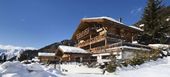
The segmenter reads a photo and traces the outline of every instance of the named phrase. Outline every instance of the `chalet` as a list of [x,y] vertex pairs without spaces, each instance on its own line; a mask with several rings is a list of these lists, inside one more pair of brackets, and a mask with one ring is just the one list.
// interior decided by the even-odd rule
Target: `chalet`
[[61,57],[62,61],[71,62],[69,61],[74,62],[83,62],[81,61],[85,62],[86,60],[86,62],[91,59],[88,58],[91,56],[90,52],[87,51],[83,49],[76,47],[74,47],[61,45],[58,47],[58,50],[56,54]]
[[39,52],[38,55],[41,62],[57,61],[66,62],[83,62],[81,61],[85,62],[86,60],[86,62],[90,60],[89,57],[91,56],[90,52],[87,51],[83,49],[77,47],[73,47],[69,46],[59,45],[58,48],[59,49],[57,49],[53,52]]
[[40,60],[40,62],[44,62],[47,63],[51,61],[60,61],[60,57],[55,54],[57,53],[45,52],[38,52],[38,57]]
[[133,44],[133,43],[136,39],[137,35],[142,32],[143,32],[143,30],[132,26],[128,26],[123,23],[109,17],[95,17],[91,18],[85,18],[81,19],[80,23],[77,28],[72,37],[72,40],[76,41],[77,43],[76,47],[78,47],[86,50],[91,52],[92,53],[92,57],[94,60],[95,58],[97,62],[101,62],[108,61],[108,59],[111,53],[116,53],[116,55],[119,55],[119,59],[120,58],[124,57],[124,59],[128,58],[129,55],[125,55],[128,57],[126,57],[120,54],[121,53],[125,51],[129,51],[142,50],[144,51],[148,49],[149,51],[149,47],[142,45],[137,44]]
[[110,55],[115,55],[116,59],[122,60],[131,59],[135,56],[136,53],[145,53],[151,50],[152,49],[148,46],[137,44],[136,41],[137,35],[142,32],[143,32],[143,30],[133,26],[128,26],[123,23],[109,17],[95,17],[91,18],[85,18],[81,19],[80,23],[77,28],[75,32],[73,34],[71,40],[75,41],[76,43],[75,47],[70,46],[66,46],[62,45],[53,46],[50,48],[46,48],[48,49],[44,50],[48,52],[39,52],[38,55],[40,59],[40,61],[50,61],[75,62],[75,61],[78,62],[96,62],[101,63],[110,61]]

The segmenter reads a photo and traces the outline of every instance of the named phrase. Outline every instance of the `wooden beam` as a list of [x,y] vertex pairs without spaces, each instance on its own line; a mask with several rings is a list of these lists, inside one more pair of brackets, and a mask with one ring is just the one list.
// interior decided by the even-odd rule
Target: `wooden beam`
[[107,45],[107,34],[105,32],[105,48]]
[[91,40],[92,36],[90,31],[89,33],[90,35],[90,48],[89,48],[91,51]]

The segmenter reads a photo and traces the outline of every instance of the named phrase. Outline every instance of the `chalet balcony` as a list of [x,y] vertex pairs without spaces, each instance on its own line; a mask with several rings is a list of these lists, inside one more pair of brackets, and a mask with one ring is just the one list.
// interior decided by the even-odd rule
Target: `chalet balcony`
[[119,46],[123,45],[122,44],[122,42],[117,42],[119,43],[116,43],[105,46],[96,47],[91,49],[92,53],[104,53],[109,51],[106,51],[107,48],[111,48]]
[[92,44],[100,42],[106,39],[109,41],[119,42],[123,41],[119,38],[121,37],[113,36],[107,36],[101,35],[103,36],[97,36],[93,38],[90,39],[92,40],[89,39],[83,42],[76,45],[78,47],[84,47],[89,45]]
[[141,48],[150,49],[150,47],[143,45],[138,44],[134,44],[126,42],[119,42],[105,46],[96,47],[91,49],[90,51],[93,53],[99,53],[112,52],[107,50],[108,48],[112,48],[122,46],[136,47]]
[[76,35],[76,38],[79,39],[89,34],[90,30],[90,28],[86,28],[86,29]]
[[77,44],[77,47],[82,47],[92,44],[105,40],[105,36],[104,35],[102,36],[97,36],[93,38],[87,40],[82,43]]
[[106,52],[105,49],[107,48],[105,46],[101,46],[99,47],[92,48],[89,50],[93,53],[99,53]]

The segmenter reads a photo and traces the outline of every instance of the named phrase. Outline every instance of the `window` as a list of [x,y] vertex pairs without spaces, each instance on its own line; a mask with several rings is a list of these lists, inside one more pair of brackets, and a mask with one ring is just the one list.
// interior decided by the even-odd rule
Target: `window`
[[109,59],[110,55],[104,55],[103,54],[102,59]]

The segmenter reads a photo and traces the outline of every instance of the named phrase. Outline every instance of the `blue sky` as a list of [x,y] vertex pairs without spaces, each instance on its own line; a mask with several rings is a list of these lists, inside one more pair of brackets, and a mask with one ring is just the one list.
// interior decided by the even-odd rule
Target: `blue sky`
[[[25,46],[40,48],[49,44],[66,39],[70,39],[73,33],[80,22],[80,19],[86,17],[108,16],[116,19],[123,18],[123,23],[130,25],[134,23],[139,20],[143,11],[143,9],[146,4],[146,0],[0,0],[0,44],[8,45]],[[170,5],[170,0],[165,0],[163,4]]]

